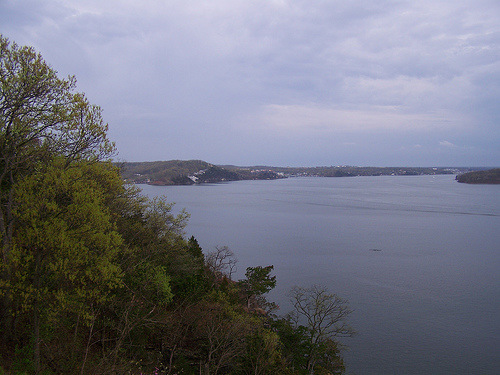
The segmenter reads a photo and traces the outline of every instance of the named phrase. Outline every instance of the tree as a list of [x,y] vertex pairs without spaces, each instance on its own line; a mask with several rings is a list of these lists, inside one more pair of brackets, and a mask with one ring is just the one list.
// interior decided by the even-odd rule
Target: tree
[[202,273],[199,263],[194,263],[183,235],[186,217],[184,213],[173,215],[169,204],[162,198],[150,201],[138,195],[136,190],[125,187],[116,169],[110,163],[74,162],[65,169],[66,158],[59,157],[17,183],[14,190],[16,227],[7,264],[1,263],[2,268],[9,266],[10,279],[0,281],[0,294],[8,304],[8,313],[15,318],[14,339],[8,346],[24,348],[33,343],[33,371],[38,373],[49,366],[55,373],[122,373],[128,371],[133,361],[148,358],[148,338],[156,337],[165,323],[163,317],[174,296],[171,280],[180,279],[195,271]]
[[229,247],[225,246],[216,246],[215,250],[209,252],[205,258],[206,265],[211,275],[215,278],[214,283],[219,282],[224,278],[228,278],[231,279],[236,267],[237,260],[233,252]]
[[[283,318],[274,319],[270,321],[272,329],[278,334],[280,342],[280,347],[283,359],[287,365],[293,372],[303,374],[307,366],[307,356],[309,352],[309,335],[305,326],[296,324],[288,317],[281,317]],[[303,372],[296,372],[301,370]]]
[[246,279],[240,281],[240,285],[243,289],[245,293],[246,297],[247,307],[250,308],[251,306],[251,301],[252,297],[257,298],[261,297],[263,294],[267,293],[271,290],[276,286],[276,276],[270,276],[271,271],[274,269],[273,265],[264,267],[260,266],[254,267],[248,267],[246,270]]
[[263,323],[258,319],[252,322],[253,330],[245,339],[246,345],[244,356],[242,356],[241,365],[243,374],[253,375],[282,374],[284,369],[284,365],[279,348],[279,338],[278,334],[263,327]]
[[111,292],[122,284],[122,272],[117,260],[122,247],[122,239],[112,221],[110,212],[105,202],[109,185],[121,186],[121,181],[111,165],[80,163],[64,170],[65,159],[55,159],[44,171],[25,177],[22,184],[17,184],[13,196],[17,203],[13,213],[17,220],[12,249],[7,258],[11,277],[6,281],[7,297],[12,302],[10,312],[22,318],[29,311],[33,317],[34,365],[36,372],[40,372],[40,344],[42,337],[41,328],[45,325],[52,325],[61,320],[72,325],[78,320],[83,327],[91,328],[96,317],[96,308],[108,300]]
[[[349,337],[353,335],[354,331],[346,322],[347,316],[352,312],[349,308],[346,300],[328,292],[326,288],[315,285],[309,288],[293,287],[290,293],[290,299],[293,305],[294,309],[291,315],[291,319],[297,328],[302,320],[306,322],[305,326],[307,334],[307,344],[308,348],[306,356],[307,360],[306,370],[309,374],[313,374],[322,360],[321,367],[336,367],[337,360],[338,356],[339,346],[335,339],[339,337]],[[323,363],[326,358],[328,363]]]
[[250,329],[248,318],[243,315],[235,313],[234,309],[220,297],[218,301],[208,301],[204,304],[200,304],[201,310],[197,312],[197,334],[202,340],[201,350],[204,370],[204,374],[218,374],[222,369],[236,367],[237,359],[245,353],[245,337]]
[[188,250],[191,255],[195,258],[199,259],[204,262],[204,257],[201,246],[199,244],[197,240],[194,236],[191,236],[189,240],[188,241]]
[[183,237],[184,229],[188,215],[183,211],[177,215],[172,214],[173,204],[167,203],[164,197],[149,200],[139,195],[135,189],[129,189],[122,199],[118,199],[117,206],[118,230],[123,236],[125,243],[124,253],[119,263],[123,271],[123,287],[116,291],[114,300],[105,306],[103,324],[108,336],[105,340],[110,348],[110,353],[102,359],[99,368],[108,368],[109,373],[125,373],[133,359],[141,360],[146,357],[145,350],[148,337],[155,337],[163,329],[165,310],[174,297],[173,282],[197,267],[189,263],[187,244]]
[[0,231],[2,258],[5,262],[9,251],[14,227],[13,209],[16,203],[13,199],[13,189],[15,184],[26,175],[35,172],[41,161],[46,161],[55,155],[62,155],[66,157],[66,165],[76,160],[97,160],[110,156],[115,146],[106,138],[107,126],[103,121],[100,108],[90,104],[83,94],[74,92],[76,82],[75,77],[59,78],[55,72],[32,47],[21,47],[0,35]]
[[[76,82],[75,77],[59,78],[56,71],[47,64],[39,53],[30,47],[21,47],[0,35],[0,247],[2,266],[0,282],[4,289],[3,296],[0,300],[0,314],[7,318],[1,320],[4,338],[10,339],[13,329],[7,296],[16,292],[8,289],[13,285],[11,278],[17,270],[16,260],[19,255],[19,248],[15,249],[13,239],[25,224],[16,225],[16,220],[37,220],[41,222],[42,216],[27,218],[20,209],[24,202],[18,185],[22,182],[25,187],[35,183],[33,178],[47,178],[45,166],[49,165],[58,157],[58,168],[66,169],[74,163],[99,161],[109,156],[114,152],[114,144],[107,139],[107,125],[103,121],[100,108],[89,103],[84,94],[75,92]],[[53,234],[55,238],[63,233],[56,230]],[[35,265],[35,276],[39,270]],[[40,260],[35,256],[35,264]],[[47,215],[42,220],[49,220]],[[15,250],[18,254],[11,254]],[[51,211],[50,206],[46,213]]]

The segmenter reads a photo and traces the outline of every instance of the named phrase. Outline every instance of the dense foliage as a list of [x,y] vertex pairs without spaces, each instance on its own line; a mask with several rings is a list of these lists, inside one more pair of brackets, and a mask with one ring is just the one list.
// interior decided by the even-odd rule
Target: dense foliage
[[[271,275],[274,266],[247,268],[246,279],[236,282],[231,279],[235,264],[234,254],[225,246],[205,253],[194,237],[187,239],[184,233],[188,213],[173,214],[171,205],[162,198],[147,200],[135,187],[124,184],[116,166],[106,161],[113,151],[98,107],[90,105],[81,94],[74,94],[74,79],[61,80],[32,48],[20,47],[1,38],[0,186],[1,190],[0,339],[0,373],[19,374],[285,374],[339,373],[344,370],[335,336],[353,333],[343,325],[313,326],[301,310],[285,318],[279,318],[268,313],[273,306],[263,296],[276,285],[276,277]],[[325,321],[343,322],[348,311],[344,302],[324,293],[320,295],[330,304],[318,303],[316,294],[296,293],[291,299],[315,306],[311,313]]]

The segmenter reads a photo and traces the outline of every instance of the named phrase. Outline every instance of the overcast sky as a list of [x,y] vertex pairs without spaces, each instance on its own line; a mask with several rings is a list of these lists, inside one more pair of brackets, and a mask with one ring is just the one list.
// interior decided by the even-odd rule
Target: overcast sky
[[417,1],[327,0],[161,0],[153,1],[123,0],[73,1],[39,0],[0,0],[0,33],[19,44],[34,46],[60,75],[76,75],[79,91],[85,92],[92,103],[100,105],[119,152],[117,159],[127,161],[201,159],[215,164],[298,166],[338,165],[389,166],[500,166],[500,0],[421,0]]

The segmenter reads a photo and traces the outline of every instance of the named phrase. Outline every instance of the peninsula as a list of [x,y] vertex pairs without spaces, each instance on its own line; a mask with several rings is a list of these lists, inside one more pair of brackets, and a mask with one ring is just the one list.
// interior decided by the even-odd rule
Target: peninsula
[[500,184],[500,168],[491,169],[480,171],[474,171],[458,175],[457,174],[456,180],[461,183],[478,184]]

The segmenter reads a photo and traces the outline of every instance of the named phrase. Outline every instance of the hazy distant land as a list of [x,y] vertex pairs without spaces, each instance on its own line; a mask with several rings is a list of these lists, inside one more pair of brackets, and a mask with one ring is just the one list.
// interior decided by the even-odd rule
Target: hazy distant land
[[243,180],[271,180],[290,177],[304,176],[309,177],[342,177],[396,175],[427,175],[456,174],[468,172],[471,168],[431,167],[371,167],[347,166],[299,167],[287,167],[255,166],[243,167],[231,165],[216,165],[200,160],[172,160],[168,161],[140,162],[125,162],[119,164],[123,178],[129,182],[140,184],[161,185],[189,185],[203,183],[213,183]]
[[474,171],[465,173],[457,176],[456,179],[457,181],[462,183],[477,184],[500,184],[500,168],[491,169],[482,171]]

